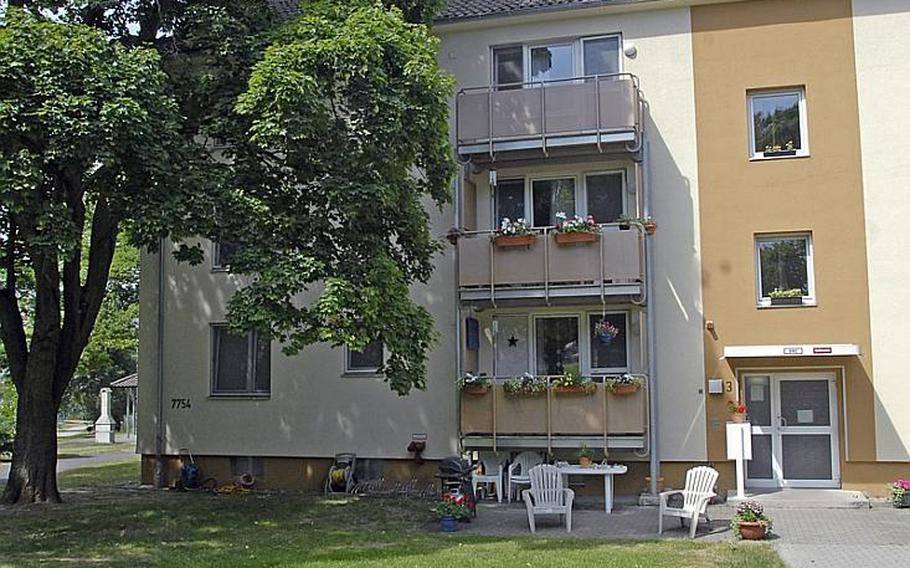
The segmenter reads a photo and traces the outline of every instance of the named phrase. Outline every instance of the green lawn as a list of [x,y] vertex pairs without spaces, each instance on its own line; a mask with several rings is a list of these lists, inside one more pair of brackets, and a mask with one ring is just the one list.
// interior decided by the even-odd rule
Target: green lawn
[[221,496],[164,492],[140,488],[133,482],[139,469],[136,461],[67,472],[60,476],[67,503],[61,506],[31,506],[24,509],[0,508],[0,566],[136,566],[151,565],[182,566],[437,567],[450,566],[486,568],[500,566],[544,567],[598,565],[616,567],[736,567],[747,568],[783,567],[774,552],[768,546],[682,541],[603,541],[578,539],[500,538],[439,534],[427,502],[371,499],[331,499],[294,493]]
[[131,441],[119,441],[125,437],[121,434],[117,434],[118,443],[112,444],[99,444],[95,442],[93,433],[87,432],[78,432],[80,433],[65,435],[58,435],[58,458],[63,458],[86,457],[95,455],[120,452],[131,452],[135,450],[135,442]]

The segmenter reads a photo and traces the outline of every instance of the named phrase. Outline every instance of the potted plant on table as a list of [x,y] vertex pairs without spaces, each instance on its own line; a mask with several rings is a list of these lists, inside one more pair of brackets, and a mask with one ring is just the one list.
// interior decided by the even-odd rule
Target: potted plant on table
[[890,501],[895,508],[903,508],[910,507],[910,480],[897,480],[891,485],[890,492]]
[[802,289],[798,288],[786,289],[777,288],[769,293],[772,306],[793,305],[802,305],[803,293]]
[[593,325],[592,333],[602,344],[609,345],[618,336],[620,332],[619,328],[614,325],[604,317],[599,320]]
[[509,218],[503,218],[498,233],[494,238],[494,243],[498,248],[521,247],[529,247],[533,244],[536,237],[531,231],[524,218],[519,218],[512,222]]
[[643,385],[643,381],[640,377],[636,377],[627,373],[622,375],[608,379],[607,383],[611,393],[615,396],[629,396],[639,391]]
[[747,414],[747,407],[745,403],[730,400],[727,404],[728,411],[731,415],[731,421],[734,423],[745,423]]
[[587,445],[583,443],[577,454],[579,461],[580,467],[592,467],[593,465],[594,451],[587,446]]
[[650,216],[646,216],[638,218],[632,217],[628,215],[621,215],[616,221],[619,225],[621,230],[628,230],[632,224],[637,224],[641,225],[647,235],[655,235],[657,228],[657,222]]
[[558,245],[570,245],[595,242],[600,229],[591,215],[583,219],[575,217],[569,220],[564,212],[556,212],[557,223],[555,226],[555,239]]
[[546,378],[536,376],[529,373],[525,373],[520,377],[514,377],[507,380],[503,385],[503,389],[507,397],[513,398],[524,397],[533,397],[540,396],[546,393],[548,386],[548,382]]
[[475,375],[471,373],[464,373],[466,374],[457,380],[457,384],[465,395],[472,396],[482,396],[488,393],[491,387],[490,381],[488,377],[484,375]]
[[764,512],[763,506],[759,503],[755,501],[748,500],[741,503],[736,507],[736,513],[731,521],[731,528],[736,536],[745,540],[763,540],[770,533],[772,526],[772,520]]
[[437,503],[434,509],[440,521],[442,532],[454,532],[458,530],[458,524],[461,519],[469,518],[470,510],[463,500],[459,501],[458,497],[448,496]]
[[578,371],[577,366],[573,366],[565,368],[564,375],[553,382],[553,388],[557,393],[566,394],[579,394],[590,395],[594,393],[596,389],[595,385],[589,377],[582,376]]

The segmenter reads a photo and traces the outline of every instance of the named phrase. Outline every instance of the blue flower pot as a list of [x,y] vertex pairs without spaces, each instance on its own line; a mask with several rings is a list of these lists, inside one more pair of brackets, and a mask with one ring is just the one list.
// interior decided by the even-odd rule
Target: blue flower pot
[[604,334],[602,335],[598,335],[598,339],[602,344],[607,345],[611,344],[614,338],[614,337],[608,334]]
[[440,519],[441,523],[441,528],[442,532],[456,532],[458,529],[458,521],[455,517],[449,516],[445,516]]

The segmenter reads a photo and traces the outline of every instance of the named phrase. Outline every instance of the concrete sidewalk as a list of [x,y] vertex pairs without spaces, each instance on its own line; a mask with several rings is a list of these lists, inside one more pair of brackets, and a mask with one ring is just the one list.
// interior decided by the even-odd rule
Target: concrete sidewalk
[[[137,456],[133,450],[128,452],[116,452],[83,457],[74,458],[58,459],[57,468],[58,473],[79,468],[100,465],[128,460]],[[10,465],[8,462],[0,463],[0,486],[5,486],[8,478]]]

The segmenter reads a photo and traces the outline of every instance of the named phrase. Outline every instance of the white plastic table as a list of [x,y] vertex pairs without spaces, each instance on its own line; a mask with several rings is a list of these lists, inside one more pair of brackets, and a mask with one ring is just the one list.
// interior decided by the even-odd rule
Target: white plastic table
[[584,467],[577,465],[563,465],[557,467],[565,480],[564,486],[568,487],[568,475],[596,475],[603,476],[604,480],[604,486],[605,502],[604,507],[607,514],[611,514],[613,507],[613,476],[627,473],[628,469],[626,465],[597,465],[590,467]]

